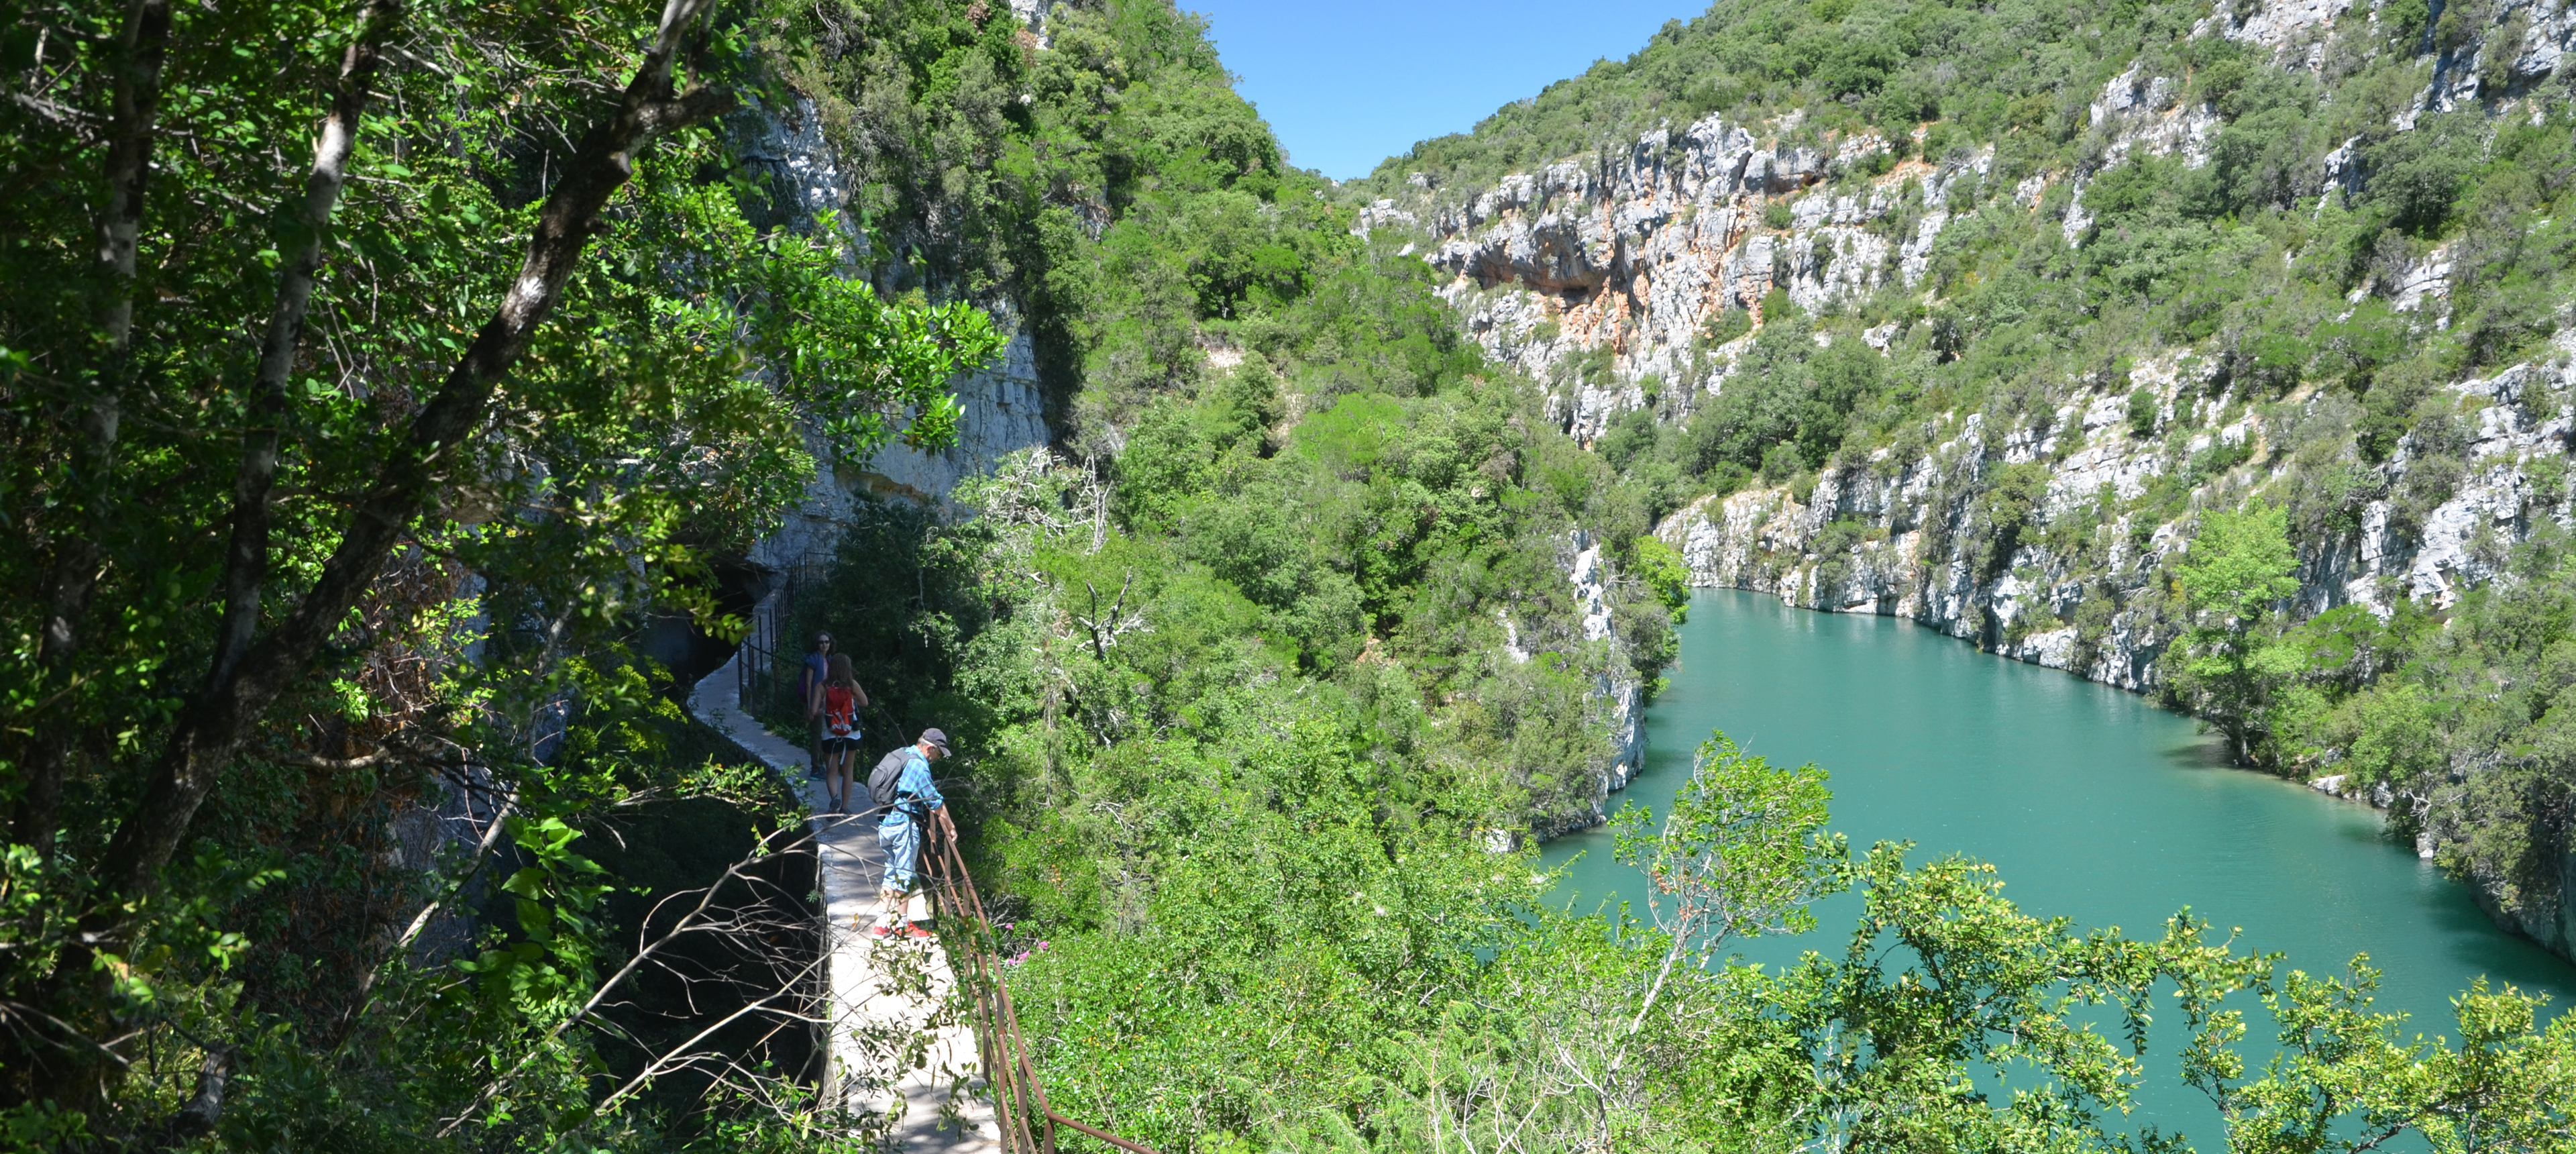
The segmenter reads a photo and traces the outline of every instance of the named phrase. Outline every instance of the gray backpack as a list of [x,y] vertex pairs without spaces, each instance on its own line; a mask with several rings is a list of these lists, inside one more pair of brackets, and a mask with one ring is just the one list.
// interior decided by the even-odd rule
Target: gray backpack
[[871,772],[867,784],[869,797],[878,809],[891,808],[896,802],[902,773],[913,753],[910,746],[896,749],[885,755]]

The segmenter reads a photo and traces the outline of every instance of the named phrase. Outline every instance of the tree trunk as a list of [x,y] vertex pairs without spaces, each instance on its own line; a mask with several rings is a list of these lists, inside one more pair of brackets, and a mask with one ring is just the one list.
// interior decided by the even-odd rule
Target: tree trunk
[[279,462],[281,431],[289,407],[288,388],[322,255],[322,247],[357,139],[383,45],[403,16],[398,0],[369,0],[360,16],[358,37],[348,48],[301,200],[287,206],[292,253],[280,272],[278,290],[250,400],[250,413],[235,485],[233,527],[222,580],[224,615],[208,677],[209,689],[230,675],[256,636],[268,563],[271,495]]
[[56,719],[34,718],[35,740],[24,766],[25,782],[14,824],[14,839],[51,856],[72,727],[59,716],[70,709],[81,626],[103,564],[102,544],[124,384],[130,370],[139,241],[172,14],[169,0],[130,0],[115,52],[111,123],[105,167],[106,202],[98,222],[95,324],[103,346],[78,413],[79,436],[66,481],[76,497],[70,530],[56,539],[47,575],[38,659],[42,686],[56,693]]
[[633,157],[654,139],[727,110],[734,104],[730,93],[701,89],[673,96],[672,76],[681,34],[710,0],[667,0],[657,35],[612,118],[591,130],[540,212],[527,257],[500,305],[417,416],[406,439],[389,450],[316,582],[281,623],[248,647],[231,669],[214,679],[178,718],[139,797],[102,859],[119,871],[112,883],[127,898],[150,893],[223,765],[235,755],[269,704],[305,676],[322,646],[359,602],[415,519],[431,511],[465,444],[483,422],[494,390],[552,310],[611,196],[631,177]]

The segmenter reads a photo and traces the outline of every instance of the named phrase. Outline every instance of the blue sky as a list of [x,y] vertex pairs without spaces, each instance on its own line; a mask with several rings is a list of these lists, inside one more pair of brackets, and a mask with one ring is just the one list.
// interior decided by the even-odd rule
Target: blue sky
[[1381,160],[1429,137],[1467,130],[1504,103],[1530,96],[1552,81],[1579,74],[1601,57],[1622,58],[1640,48],[1667,19],[1689,19],[1706,10],[1706,0],[1601,0],[1573,3],[1520,0],[1179,0],[1180,6],[1206,16],[1223,60],[1289,151],[1292,162],[1338,180],[1363,176]]

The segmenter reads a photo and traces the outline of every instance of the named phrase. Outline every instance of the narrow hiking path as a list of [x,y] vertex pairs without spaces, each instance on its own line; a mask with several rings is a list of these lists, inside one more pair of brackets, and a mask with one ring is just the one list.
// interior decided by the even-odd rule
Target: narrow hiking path
[[[828,950],[828,1098],[872,1114],[902,1110],[891,1136],[896,1150],[1000,1154],[1003,1141],[990,1104],[982,1095],[984,1082],[974,1029],[967,1021],[944,1014],[958,985],[946,951],[939,942],[879,942],[865,932],[883,910],[878,891],[884,863],[872,817],[822,814],[822,785],[809,777],[806,751],[768,731],[740,708],[736,656],[697,683],[689,700],[690,712],[802,789],[817,847]],[[918,1035],[928,1039],[925,1056],[890,1086],[882,1085],[882,1071],[898,1063]],[[916,916],[927,899],[914,898]]]

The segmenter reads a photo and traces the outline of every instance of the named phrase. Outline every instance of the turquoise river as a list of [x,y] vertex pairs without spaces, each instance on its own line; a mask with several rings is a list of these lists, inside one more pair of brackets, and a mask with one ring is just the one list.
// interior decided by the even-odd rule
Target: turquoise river
[[[1896,618],[1795,611],[1759,594],[1700,593],[1680,631],[1681,661],[1648,714],[1645,772],[1611,803],[1661,806],[1688,776],[1693,749],[1715,728],[1778,765],[1813,761],[1830,772],[1835,824],[1857,849],[1883,839],[1913,841],[1915,862],[1952,852],[1990,861],[2024,911],[2152,935],[2185,905],[2251,950],[2283,952],[2293,968],[2336,973],[2358,952],[2384,972],[2379,1007],[2411,1013],[2410,1030],[2455,1035],[2448,1000],[2478,976],[2553,996],[2552,1013],[2576,990],[2576,968],[2491,923],[2464,888],[2383,835],[2377,811],[2265,775],[2227,767],[2193,722],[2131,694],[1991,654]],[[1642,876],[1612,861],[1609,835],[1596,829],[1548,842],[1544,862],[1569,868],[1564,895],[1582,909],[1643,895]],[[2183,1129],[2200,1149],[2224,1149],[2211,1108],[2151,1066],[2136,1121]],[[1776,965],[1810,949],[1838,953],[1859,909],[1856,896],[1820,904],[1816,933],[1732,944],[1746,959]],[[2257,1008],[2246,1050],[2257,1066],[2266,1023]]]

